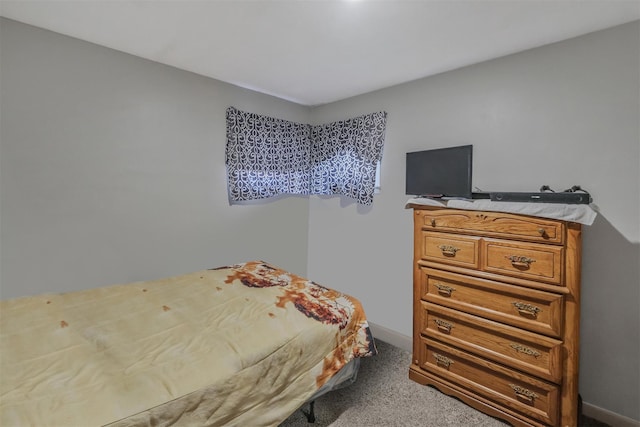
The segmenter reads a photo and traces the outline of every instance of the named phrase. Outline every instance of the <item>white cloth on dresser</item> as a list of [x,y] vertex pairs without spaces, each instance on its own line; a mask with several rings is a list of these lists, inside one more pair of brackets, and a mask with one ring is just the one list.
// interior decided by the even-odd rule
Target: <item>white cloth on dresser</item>
[[536,203],[508,202],[497,202],[486,199],[474,200],[463,200],[453,199],[449,200],[425,198],[411,198],[404,207],[408,208],[412,205],[418,205],[437,206],[460,209],[504,212],[525,215],[569,221],[579,223],[586,225],[592,225],[597,215],[594,204],[588,204]]

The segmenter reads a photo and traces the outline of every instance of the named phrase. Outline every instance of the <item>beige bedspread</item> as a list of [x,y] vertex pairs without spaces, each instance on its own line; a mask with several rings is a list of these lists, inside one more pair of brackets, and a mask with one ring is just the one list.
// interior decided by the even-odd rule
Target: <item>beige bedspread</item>
[[357,300],[260,261],[256,261],[160,280],[113,286],[64,294],[33,296],[0,302],[0,426],[97,426],[204,425],[273,426],[285,419],[352,358],[375,354],[375,348],[361,305]]

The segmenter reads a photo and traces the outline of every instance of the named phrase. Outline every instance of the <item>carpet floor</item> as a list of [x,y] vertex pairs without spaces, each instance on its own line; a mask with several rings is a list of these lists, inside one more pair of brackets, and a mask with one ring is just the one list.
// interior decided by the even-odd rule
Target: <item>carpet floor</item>
[[[480,427],[506,427],[507,423],[484,414],[468,406],[455,398],[448,396],[431,387],[420,385],[408,379],[408,371],[411,361],[411,354],[380,340],[376,340],[379,355],[362,359],[357,381],[353,384],[342,389],[332,391],[317,399],[315,403],[316,422],[312,424],[308,423],[304,414],[299,409],[280,425],[280,427],[328,427],[390,426],[453,427],[471,426]],[[608,427],[603,423],[584,417],[581,427]],[[308,404],[303,409],[308,411]]]

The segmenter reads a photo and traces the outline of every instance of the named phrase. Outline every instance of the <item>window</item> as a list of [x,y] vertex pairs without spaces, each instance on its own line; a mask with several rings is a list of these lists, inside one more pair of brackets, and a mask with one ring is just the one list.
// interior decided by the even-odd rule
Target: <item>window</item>
[[353,198],[359,203],[367,205],[372,203],[376,185],[379,189],[379,170],[386,125],[386,112],[379,112],[328,124],[313,126],[245,112],[230,107],[227,111],[227,135],[226,158],[229,198],[231,202],[236,201],[258,199],[284,194],[340,194]]

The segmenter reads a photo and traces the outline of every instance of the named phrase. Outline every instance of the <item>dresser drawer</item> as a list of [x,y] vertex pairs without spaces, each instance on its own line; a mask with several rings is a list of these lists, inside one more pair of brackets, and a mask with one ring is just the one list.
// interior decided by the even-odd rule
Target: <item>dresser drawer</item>
[[523,216],[505,213],[493,212],[467,211],[447,209],[414,210],[415,219],[424,231],[439,231],[474,234],[486,236],[499,237],[521,240],[560,244],[564,243],[565,225],[561,222],[540,218]]
[[480,239],[477,237],[440,233],[426,232],[422,232],[422,253],[421,258],[427,260],[470,268],[479,269],[479,253]]
[[563,259],[564,249],[556,246],[531,243],[520,243],[503,240],[489,239],[483,239],[481,243],[484,255],[482,270],[489,272],[506,275],[558,285],[562,284]]
[[421,340],[420,368],[460,385],[501,405],[508,407],[529,417],[534,418],[548,425],[556,425],[558,421],[559,399],[560,395],[558,386],[510,369],[438,342],[427,339]]
[[422,302],[421,321],[421,334],[428,337],[434,338],[480,356],[496,361],[556,383],[560,383],[562,376],[561,349],[562,341],[512,327],[496,322],[426,302]]
[[560,294],[524,288],[517,286],[424,267],[420,267],[420,295],[423,300],[496,321],[553,337],[561,337],[564,302],[564,296]]

